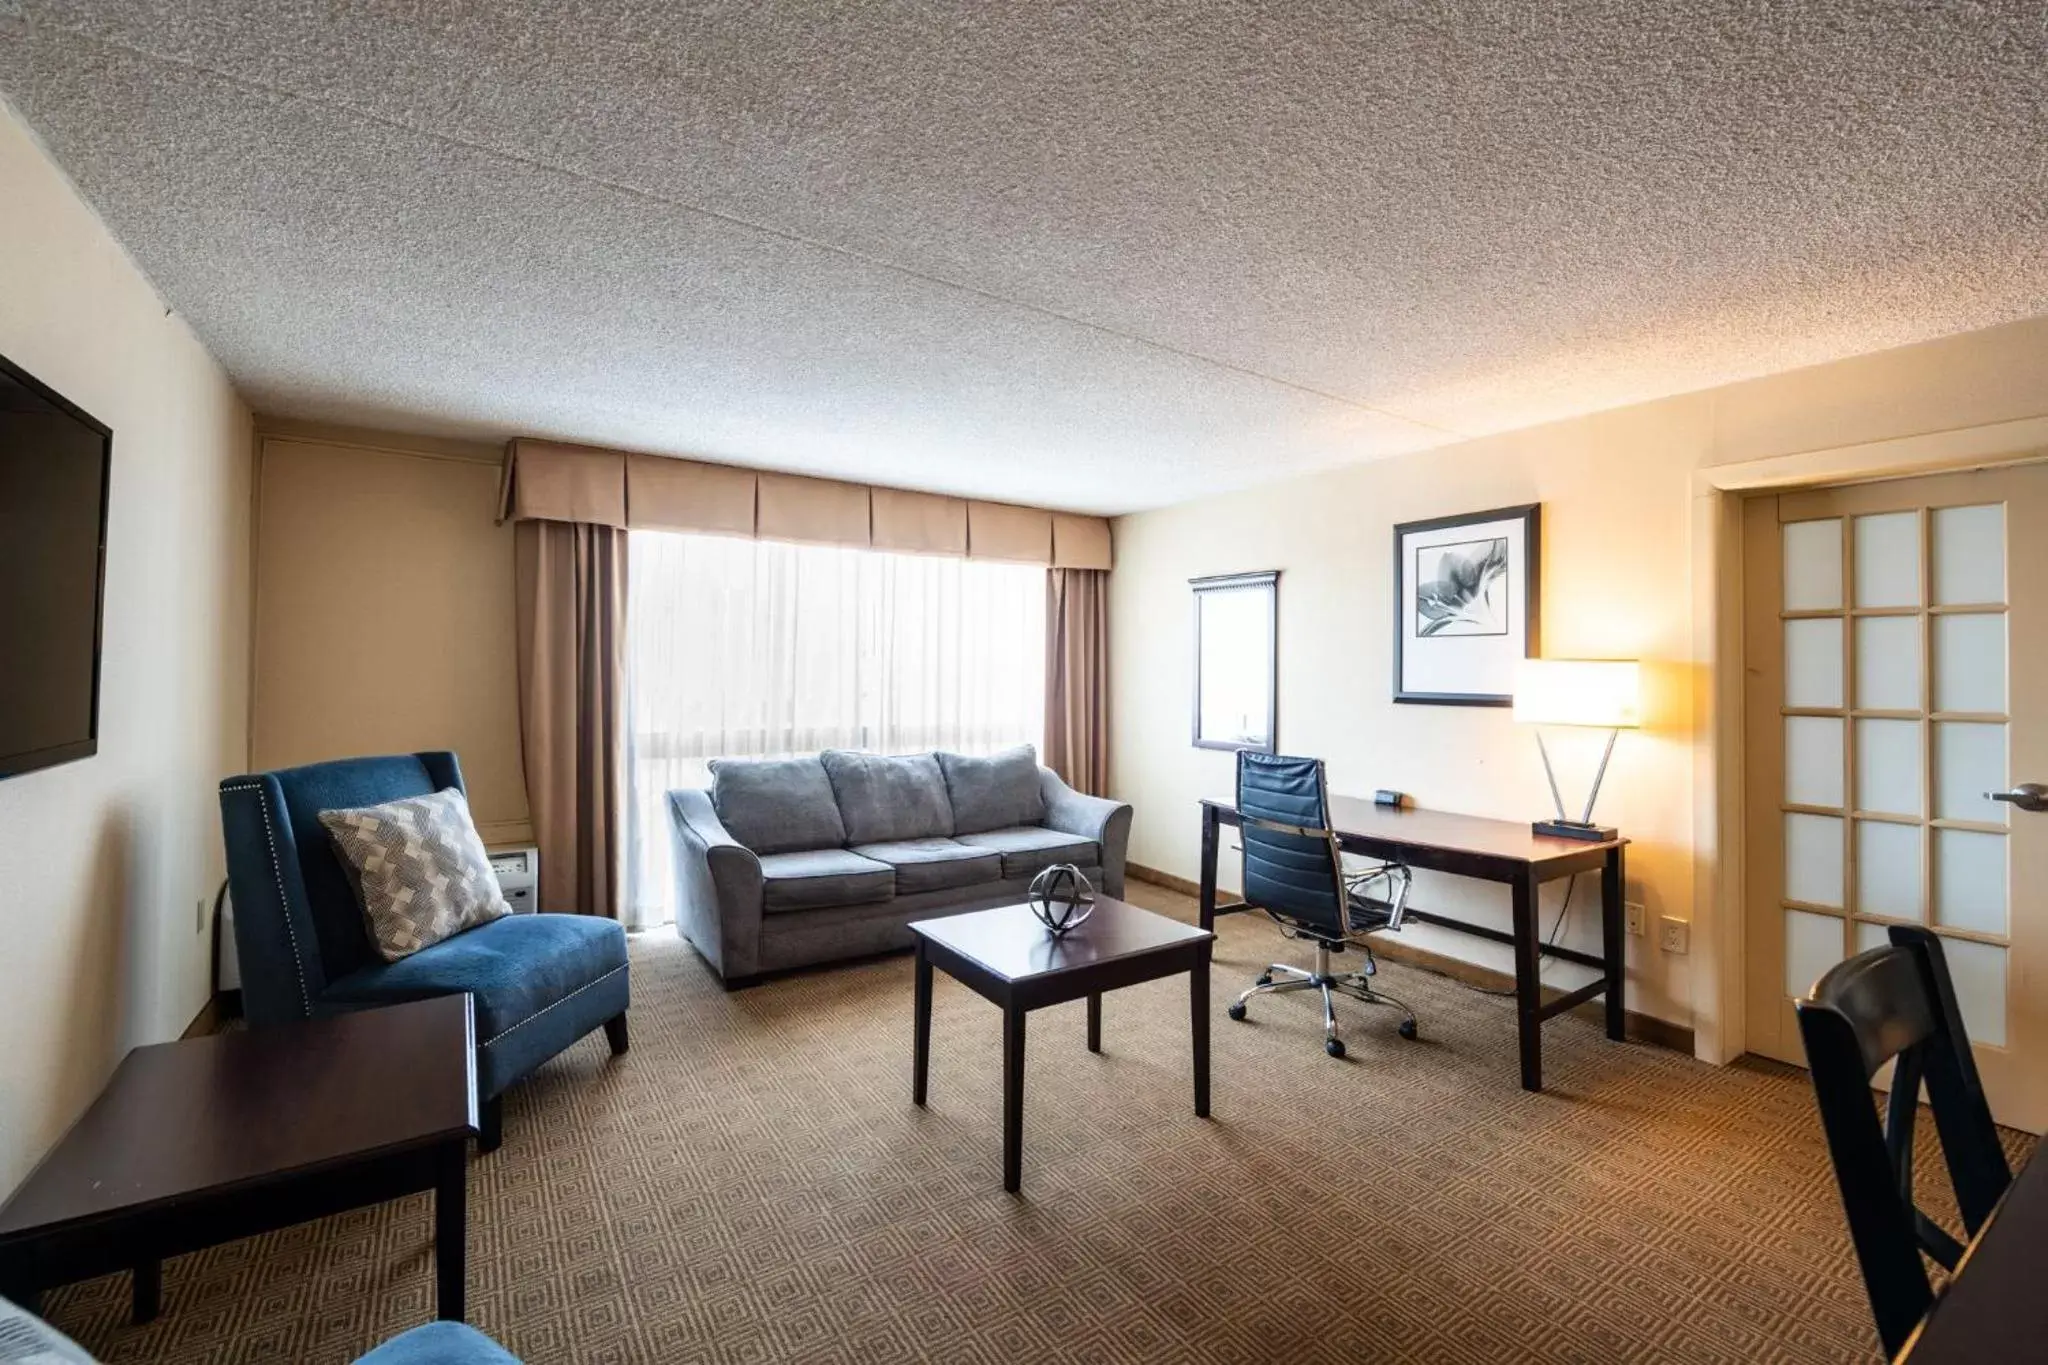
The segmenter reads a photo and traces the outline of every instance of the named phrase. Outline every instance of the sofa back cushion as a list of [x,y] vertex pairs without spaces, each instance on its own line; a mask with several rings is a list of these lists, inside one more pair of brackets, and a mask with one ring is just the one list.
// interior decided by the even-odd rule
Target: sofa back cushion
[[970,833],[1038,823],[1044,816],[1045,807],[1035,747],[1027,743],[992,755],[977,757],[939,751],[936,758],[943,773],[954,820],[953,833]]
[[953,815],[943,774],[933,753],[885,756],[842,750],[826,750],[820,757],[834,792],[849,844],[862,844],[949,835],[953,828]]
[[711,799],[717,815],[733,838],[757,854],[839,847],[849,841],[825,768],[817,757],[766,760],[724,759],[710,763],[713,780]]

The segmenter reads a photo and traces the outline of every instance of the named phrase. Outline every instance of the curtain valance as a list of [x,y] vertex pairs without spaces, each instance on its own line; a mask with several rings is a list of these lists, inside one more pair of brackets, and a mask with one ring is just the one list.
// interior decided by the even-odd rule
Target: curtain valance
[[1109,569],[1112,561],[1111,533],[1107,519],[919,492],[521,438],[508,443],[501,485],[500,521],[551,520],[619,527],[732,535],[1023,562],[1062,568]]

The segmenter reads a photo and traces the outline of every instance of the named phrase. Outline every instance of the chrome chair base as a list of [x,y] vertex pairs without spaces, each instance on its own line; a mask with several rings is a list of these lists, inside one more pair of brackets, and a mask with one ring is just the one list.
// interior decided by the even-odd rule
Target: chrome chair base
[[1413,1040],[1417,1035],[1416,1017],[1407,1005],[1373,987],[1371,978],[1376,974],[1376,964],[1367,948],[1365,966],[1360,972],[1332,973],[1330,945],[1318,941],[1315,968],[1309,971],[1288,964],[1272,963],[1254,986],[1241,994],[1227,1011],[1232,1020],[1245,1020],[1247,1002],[1255,997],[1318,989],[1321,995],[1324,1016],[1325,1050],[1330,1056],[1343,1058],[1346,1047],[1339,1033],[1333,998],[1339,994],[1363,1003],[1393,1007],[1404,1014],[1398,1031],[1403,1038]]

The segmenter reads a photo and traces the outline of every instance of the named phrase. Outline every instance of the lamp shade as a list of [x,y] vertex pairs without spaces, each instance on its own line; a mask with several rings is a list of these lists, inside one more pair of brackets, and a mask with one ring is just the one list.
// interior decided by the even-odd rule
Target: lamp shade
[[1525,659],[1518,663],[1513,702],[1513,719],[1530,724],[1591,726],[1605,728],[1633,728],[1639,725],[1639,667],[1635,661],[1599,660]]

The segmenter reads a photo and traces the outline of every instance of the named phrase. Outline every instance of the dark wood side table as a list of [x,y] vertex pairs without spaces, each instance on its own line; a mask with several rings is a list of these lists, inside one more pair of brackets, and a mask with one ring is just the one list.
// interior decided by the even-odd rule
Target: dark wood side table
[[1209,1115],[1209,972],[1214,934],[1102,895],[1089,919],[1057,940],[1023,904],[911,923],[916,940],[913,1059],[913,1101],[923,1107],[927,1098],[933,971],[935,965],[1004,1010],[1004,1189],[1012,1194],[1020,1189],[1025,1017],[1030,1010],[1086,997],[1088,1049],[1101,1052],[1101,995],[1106,991],[1186,972],[1190,979],[1195,1114]]
[[152,1320],[160,1306],[162,1259],[416,1192],[434,1190],[438,1317],[464,1318],[467,1142],[478,1131],[472,1007],[464,994],[134,1049],[121,1063],[101,1094],[0,1210],[0,1293],[34,1310],[42,1290],[123,1269],[132,1270],[135,1321]]
[[[1511,891],[1512,931],[1506,931],[1410,907],[1406,918],[1452,929],[1512,946],[1514,954],[1521,1086],[1530,1092],[1542,1090],[1541,1027],[1549,1019],[1597,997],[1604,997],[1606,1035],[1617,1042],[1626,1040],[1625,838],[1589,842],[1534,834],[1529,824],[1411,808],[1386,808],[1361,798],[1331,795],[1328,818],[1344,851],[1424,869],[1503,884]],[[1600,872],[1602,949],[1598,956],[1543,942],[1538,913],[1538,889],[1545,882],[1593,870]],[[1212,929],[1215,916],[1253,908],[1242,902],[1217,903],[1217,866],[1221,827],[1240,827],[1240,816],[1231,802],[1203,800],[1198,914],[1203,927]],[[1541,959],[1546,955],[1598,970],[1600,978],[1547,1002],[1542,999]]]

